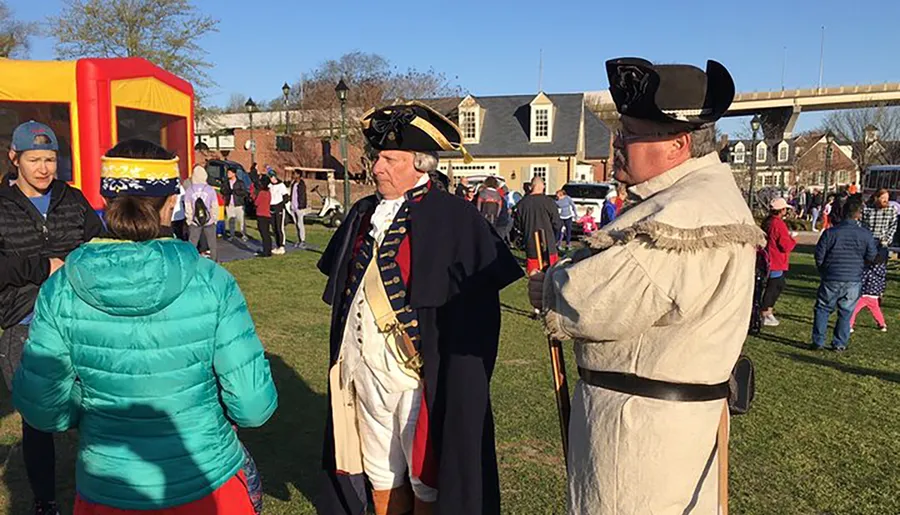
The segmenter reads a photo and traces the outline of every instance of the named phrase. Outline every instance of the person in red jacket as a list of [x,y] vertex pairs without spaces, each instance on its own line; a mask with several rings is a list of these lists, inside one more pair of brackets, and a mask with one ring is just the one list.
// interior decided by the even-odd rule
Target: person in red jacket
[[256,255],[260,257],[272,257],[272,242],[271,233],[272,227],[271,198],[271,194],[269,190],[269,181],[268,177],[261,177],[259,181],[258,189],[255,193],[254,199],[259,232],[262,242],[262,249]]
[[787,211],[791,207],[783,198],[779,197],[771,200],[769,215],[763,224],[763,228],[767,235],[767,245],[766,249],[770,260],[770,271],[761,305],[761,314],[764,326],[777,326],[781,323],[774,317],[774,306],[786,283],[786,274],[789,268],[790,254],[796,245],[795,233],[789,231],[783,219]]

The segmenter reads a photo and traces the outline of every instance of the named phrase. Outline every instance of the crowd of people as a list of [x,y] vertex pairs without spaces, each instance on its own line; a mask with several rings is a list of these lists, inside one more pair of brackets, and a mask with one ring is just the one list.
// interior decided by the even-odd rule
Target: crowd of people
[[[775,306],[786,281],[795,240],[783,219],[792,208],[786,199],[773,200],[763,233],[717,152],[714,124],[730,107],[736,89],[727,68],[711,60],[705,69],[624,57],[606,62],[611,94],[622,120],[613,143],[616,186],[603,201],[599,224],[591,210],[580,216],[565,190],[549,196],[543,179],[535,176],[518,198],[491,176],[474,192],[463,178],[452,195],[438,167],[438,152],[457,152],[469,159],[459,128],[429,106],[415,101],[374,109],[361,119],[363,137],[379,153],[372,170],[378,192],[354,202],[316,265],[326,277],[323,299],[330,307],[327,415],[323,441],[324,488],[316,500],[320,514],[359,515],[373,503],[375,515],[499,514],[501,495],[490,385],[498,354],[501,323],[500,291],[528,274],[528,297],[550,340],[573,340],[578,373],[570,413],[561,412],[567,452],[567,512],[574,515],[721,513],[727,506],[729,404],[752,387],[733,374],[752,314],[757,248],[766,247],[769,257],[763,314],[768,326],[777,325]],[[101,194],[107,200],[102,221],[78,190],[55,178],[59,141],[48,126],[31,121],[15,129],[9,158],[17,171],[0,183],[0,369],[23,418],[23,455],[37,515],[57,515],[53,433],[78,429],[75,515],[254,515],[262,510],[260,473],[240,438],[240,429],[265,425],[278,407],[278,391],[239,284],[216,260],[218,198],[203,167],[195,167],[189,181],[180,182],[178,157],[154,143],[135,139],[118,143],[102,157]],[[854,194],[827,212],[829,223],[815,250],[822,281],[816,302],[813,347],[823,347],[828,316],[839,309],[833,348],[845,350],[853,314],[866,307],[876,312],[886,276],[886,248],[896,233],[897,217],[880,191],[868,207]],[[246,237],[246,205],[255,207],[264,257],[285,252],[284,212],[295,218],[301,245],[307,191],[299,174],[287,186],[271,168],[260,174],[253,164],[248,185],[231,169],[222,188],[228,238]],[[508,248],[513,228],[525,244],[525,272]],[[585,232],[584,249],[561,261],[577,225]],[[204,240],[211,260],[200,257]]]
[[[613,222],[621,211],[627,194],[624,184],[620,183],[610,189],[600,205],[600,216],[596,217],[594,206],[585,206],[581,215],[578,206],[565,189],[558,189],[553,196],[547,194],[544,179],[538,175],[524,185],[524,194],[512,191],[495,176],[489,176],[477,186],[470,185],[468,176],[461,176],[454,190],[455,195],[475,204],[479,211],[509,246],[522,248],[531,254],[531,260],[536,257],[536,244],[543,248],[545,262],[550,259],[555,263],[560,253],[564,254],[572,249],[572,240],[578,230],[585,237]],[[533,201],[532,196],[547,197],[540,201]],[[540,241],[534,238],[535,231],[541,232]],[[550,200],[555,203],[555,211],[551,206]]]
[[[260,246],[255,256],[267,257],[286,254],[285,214],[289,213],[296,228],[297,240],[292,247],[299,249],[307,248],[304,218],[308,212],[308,201],[306,185],[301,173],[294,170],[289,184],[284,183],[273,168],[267,166],[265,174],[259,175],[254,164],[246,182],[238,174],[238,169],[232,165],[227,167],[226,175],[218,191],[210,184],[207,170],[201,165],[194,166],[190,178],[179,183],[175,209],[172,215],[171,226],[175,237],[191,242],[206,257],[218,262],[218,248],[217,239],[219,222],[224,221],[223,239],[232,242],[239,240],[245,244],[250,241],[247,231],[248,208],[252,206],[260,238]],[[224,220],[219,220],[220,207],[224,207]]]
[[[814,351],[824,348],[829,317],[837,310],[838,316],[832,339],[832,349],[839,352],[846,350],[858,315],[863,309],[870,309],[879,331],[887,332],[887,324],[881,309],[881,303],[887,281],[887,262],[897,234],[900,212],[890,200],[889,190],[877,190],[865,203],[861,192],[833,195],[824,212],[824,231],[816,243],[815,260],[821,278],[815,305],[811,347]],[[781,322],[774,316],[774,307],[785,286],[789,267],[790,255],[797,243],[797,233],[789,231],[784,221],[786,214],[795,208],[785,198],[778,197],[771,201],[769,214],[762,226],[767,235],[766,253],[768,260],[768,278],[760,307],[763,326],[778,326]],[[814,211],[811,215],[814,221],[819,214]],[[817,204],[813,201],[810,208],[817,209]]]

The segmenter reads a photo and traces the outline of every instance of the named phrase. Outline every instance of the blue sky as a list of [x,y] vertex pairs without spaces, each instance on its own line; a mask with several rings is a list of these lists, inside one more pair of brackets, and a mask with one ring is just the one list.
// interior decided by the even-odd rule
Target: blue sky
[[[784,48],[787,53],[784,83],[787,88],[812,87],[818,83],[821,27],[826,25],[824,85],[838,85],[900,81],[900,3],[896,0],[868,0],[863,4],[833,0],[758,0],[751,2],[726,2],[706,0],[622,2],[575,0],[554,2],[490,0],[364,2],[351,0],[332,2],[257,0],[250,2],[230,0],[196,0],[196,4],[221,19],[220,32],[201,41],[215,65],[211,73],[218,84],[211,100],[223,105],[232,92],[260,98],[275,98],[284,82],[292,82],[324,60],[355,50],[381,54],[401,69],[434,67],[475,95],[530,93],[537,91],[539,53],[544,50],[543,90],[551,93],[606,89],[605,59],[633,54],[659,62],[687,62],[702,66],[708,58],[719,60],[731,70],[739,92],[781,89]],[[59,11],[60,0],[6,0],[18,18],[40,22]],[[34,40],[30,58],[54,59],[53,40]],[[807,113],[799,118],[798,131],[819,125],[821,116]],[[745,119],[723,121],[723,129],[730,133],[747,124]]]

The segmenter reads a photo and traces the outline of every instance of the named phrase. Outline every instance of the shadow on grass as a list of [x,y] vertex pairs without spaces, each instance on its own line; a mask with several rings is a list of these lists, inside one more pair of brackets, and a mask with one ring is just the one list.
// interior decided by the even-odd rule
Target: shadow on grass
[[810,300],[815,301],[818,290],[817,287],[800,286],[787,282],[783,291],[786,294],[802,297]]
[[885,381],[900,383],[900,373],[861,367],[808,355],[782,352],[779,352],[780,355],[787,357],[791,360],[835,369],[850,374],[862,377],[873,377]]
[[530,319],[534,319],[534,312],[524,309],[519,308],[505,303],[501,303],[501,311]]
[[790,313],[780,312],[776,312],[776,318],[781,319],[788,320],[796,322],[808,324],[811,328],[813,321],[813,317],[812,313],[807,316],[794,314]]
[[315,505],[318,492],[323,482],[324,474],[321,464],[323,436],[327,405],[327,397],[312,390],[301,377],[279,355],[267,354],[279,396],[279,407],[273,417],[261,428],[253,430],[241,430],[241,438],[256,462],[262,478],[265,493],[282,501],[292,501],[289,486],[293,486]]
[[755,336],[755,338],[796,348],[805,349],[809,346],[809,342],[793,339],[778,335],[765,332],[766,330],[764,327],[763,332]]

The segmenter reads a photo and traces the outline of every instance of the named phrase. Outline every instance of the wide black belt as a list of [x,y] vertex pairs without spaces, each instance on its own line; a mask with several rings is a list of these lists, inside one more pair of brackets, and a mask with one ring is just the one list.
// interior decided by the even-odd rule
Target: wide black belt
[[594,371],[579,367],[579,374],[582,380],[589,385],[628,394],[664,400],[684,402],[701,402],[729,398],[729,381],[712,385],[702,384],[676,383],[645,378],[633,374],[607,371]]

